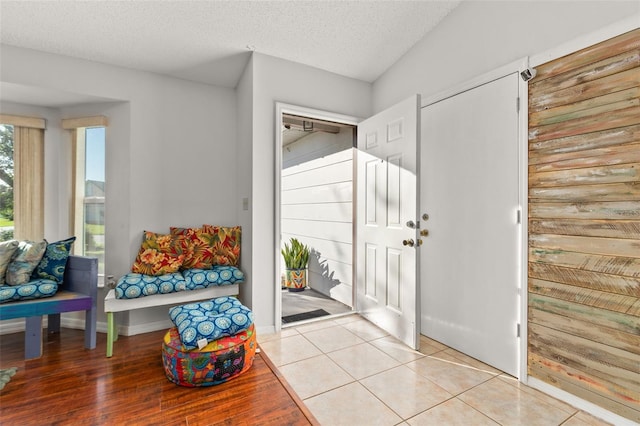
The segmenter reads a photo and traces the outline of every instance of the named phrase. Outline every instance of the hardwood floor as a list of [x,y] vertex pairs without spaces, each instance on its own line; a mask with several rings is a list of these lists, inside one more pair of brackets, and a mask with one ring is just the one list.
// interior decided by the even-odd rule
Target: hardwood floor
[[168,381],[163,370],[161,356],[161,342],[166,330],[128,337],[121,335],[115,345],[113,358],[106,358],[106,334],[99,333],[97,348],[89,351],[83,347],[83,331],[63,328],[59,334],[46,334],[42,358],[24,361],[24,333],[14,333],[0,336],[0,368],[18,367],[18,371],[0,393],[0,424],[5,425],[104,425],[255,425],[301,425],[318,424],[270,361],[258,353],[251,369],[239,377],[217,386],[194,388],[180,387]]

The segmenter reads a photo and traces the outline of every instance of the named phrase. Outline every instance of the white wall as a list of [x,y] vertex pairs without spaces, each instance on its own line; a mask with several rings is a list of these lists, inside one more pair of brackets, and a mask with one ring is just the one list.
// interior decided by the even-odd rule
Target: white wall
[[[140,245],[142,231],[168,232],[170,226],[199,226],[206,223],[234,226],[238,220],[236,177],[236,99],[234,90],[222,88],[66,57],[3,45],[0,51],[0,78],[5,82],[33,87],[93,96],[120,102],[104,108],[105,113],[112,121],[107,131],[106,199],[107,253],[107,274],[119,276],[128,271]],[[153,310],[134,311],[128,321],[140,332],[159,327],[157,321],[168,322],[165,308]],[[95,114],[99,105],[60,108],[60,115]],[[62,211],[61,204],[53,197],[46,200],[46,211]],[[49,235],[65,234],[59,229],[46,229]],[[48,219],[48,226],[56,227],[55,223]],[[65,219],[59,219],[56,226],[61,226]],[[105,320],[102,312],[98,321]],[[121,320],[127,322],[126,314]],[[60,163],[55,167],[64,168]]]
[[[314,138],[314,134],[297,141],[289,147],[308,140],[311,151],[318,152],[314,147],[326,149],[332,147],[334,152],[319,157],[282,170],[281,187],[281,228],[282,246],[292,238],[296,238],[309,247],[311,253],[308,268],[308,286],[314,290],[352,307],[353,254],[353,137],[341,138],[336,135],[326,135]],[[314,144],[318,139],[331,141],[343,139],[345,143],[332,146],[325,143],[319,147]],[[352,136],[352,129],[343,128],[348,136]],[[285,271],[284,259],[281,258],[281,273]],[[306,149],[300,149],[305,157]],[[297,151],[293,149],[288,153],[293,154]]]
[[253,128],[251,176],[252,206],[252,259],[251,270],[253,275],[252,304],[258,327],[265,330],[275,328],[275,304],[276,296],[280,296],[280,282],[275,273],[276,247],[274,222],[275,200],[274,186],[275,180],[275,103],[280,102],[358,117],[369,117],[371,109],[370,84],[299,64],[257,53],[253,53]]
[[546,50],[640,12],[640,1],[477,1],[472,0],[463,2],[446,17],[433,31],[429,33],[377,80],[373,84],[373,111],[380,111],[415,93],[420,93],[423,99],[451,88],[484,73],[523,58]]

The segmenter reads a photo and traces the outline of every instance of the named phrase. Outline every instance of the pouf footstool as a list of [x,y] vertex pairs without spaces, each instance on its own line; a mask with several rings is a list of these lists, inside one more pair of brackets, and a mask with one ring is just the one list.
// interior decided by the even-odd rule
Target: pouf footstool
[[231,296],[217,298],[213,300],[173,307],[169,311],[169,316],[175,326],[167,332],[164,339],[162,352],[163,364],[167,378],[178,385],[190,387],[215,385],[223,383],[243,373],[252,366],[257,346],[253,317],[253,313],[236,298]]
[[171,328],[165,335],[162,348],[163,365],[167,378],[175,384],[187,387],[210,386],[220,384],[239,376],[252,366],[257,346],[255,328],[252,323],[249,328],[233,336],[226,336],[210,343],[201,349],[187,349],[182,343],[176,327]]

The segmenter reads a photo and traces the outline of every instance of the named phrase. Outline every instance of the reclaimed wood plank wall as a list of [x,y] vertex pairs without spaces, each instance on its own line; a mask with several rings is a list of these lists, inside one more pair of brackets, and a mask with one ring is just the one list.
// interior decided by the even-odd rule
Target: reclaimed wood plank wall
[[529,82],[529,167],[528,374],[633,421],[640,422],[640,28],[537,67],[537,76]]

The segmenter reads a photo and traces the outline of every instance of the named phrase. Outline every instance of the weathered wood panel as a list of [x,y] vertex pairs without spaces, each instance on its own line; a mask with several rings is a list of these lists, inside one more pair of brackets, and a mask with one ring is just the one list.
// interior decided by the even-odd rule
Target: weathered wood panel
[[[582,286],[570,284],[561,284],[556,282],[530,278],[529,283],[529,290],[530,292],[594,307],[605,309],[622,313],[627,313],[638,299],[637,297],[611,293],[592,289],[591,283]],[[531,276],[538,274],[542,271],[532,271]]]
[[591,323],[619,331],[636,335],[640,335],[640,320],[633,316],[583,305],[578,303],[569,302],[529,292],[529,309],[533,308],[579,320],[583,322]]
[[588,64],[568,71],[559,75],[545,78],[545,67],[544,65],[538,69],[538,76],[541,80],[533,80],[532,86],[536,92],[545,93],[564,89],[611,75],[633,68],[638,67],[640,63],[640,50],[623,51],[621,54],[606,58],[597,62]]
[[616,256],[640,258],[640,241],[633,239],[620,239],[589,237],[571,236],[547,234],[531,234],[529,238],[529,246],[542,248],[571,251],[603,255],[608,256]]
[[[631,296],[633,299],[625,299],[625,303],[622,307],[622,312],[627,311],[633,303],[636,298],[640,297],[640,280],[632,278],[609,274],[605,274],[575,269],[540,263],[529,263],[529,274],[530,282],[535,282],[532,278],[545,279],[557,283],[568,284],[572,286],[612,293],[611,298],[614,295],[622,295]],[[619,310],[609,305],[606,309],[615,310]],[[624,303],[621,299],[618,303]]]
[[617,37],[580,50],[557,60],[540,65],[537,69],[537,78],[532,82],[542,81],[560,74],[564,74],[576,69],[589,66],[594,70],[598,68],[598,63],[604,59],[617,55],[621,53],[639,49],[640,47],[640,29],[628,32]]
[[529,206],[530,217],[534,218],[585,219],[604,219],[617,220],[630,219],[632,220],[640,218],[640,206],[638,201],[620,201],[616,202],[597,202],[589,203],[585,202],[575,203],[552,203],[532,202]]
[[536,173],[549,171],[575,169],[587,167],[610,166],[619,164],[636,163],[640,162],[640,145],[636,144],[622,146],[617,146],[592,150],[573,152],[556,157],[554,161],[545,163],[533,164],[529,166],[529,173]]
[[591,202],[595,201],[600,202],[632,200],[636,201],[640,200],[640,182],[627,182],[614,184],[592,185],[568,186],[545,188],[532,188],[529,193],[531,201],[542,200],[556,202]]
[[529,128],[529,141],[541,141],[594,132],[622,127],[635,125],[640,123],[640,107],[634,106],[628,108],[612,111],[606,114],[585,117],[560,123],[543,126]]
[[529,157],[528,368],[529,374],[634,421],[640,420],[640,29],[540,66],[536,77],[529,84]]
[[533,323],[552,328],[564,333],[581,336],[587,339],[598,342],[629,352],[640,355],[640,336],[615,330],[601,325],[590,322],[586,322],[576,319],[540,310],[531,307],[528,312],[529,318]]
[[637,369],[637,355],[577,336],[570,336],[553,329],[535,324],[531,326],[530,335],[531,342],[530,349],[533,353],[547,359],[556,360],[563,360],[565,366],[580,371],[584,374],[588,374],[590,380],[602,384],[595,389],[607,396],[616,397],[622,403],[631,407],[640,403],[640,374]]
[[640,239],[640,221],[629,221],[619,220],[615,221],[599,220],[556,219],[532,219],[529,223],[529,228],[532,233],[541,234],[551,234],[600,237],[626,239]]
[[603,78],[570,87],[565,89],[549,92],[539,92],[534,89],[529,101],[529,107],[530,115],[535,121],[538,116],[537,112],[548,110],[552,110],[560,106],[566,106],[567,109],[581,109],[585,100],[596,104],[603,101],[605,97],[612,93],[636,87],[640,84],[640,73],[636,67],[622,72],[613,74]]
[[547,359],[534,353],[530,356],[529,369],[529,374],[565,391],[573,394],[580,398],[590,401],[597,401],[600,406],[617,414],[627,418],[635,422],[640,422],[640,416],[637,410],[625,404],[617,402],[621,400],[626,401],[624,397],[614,399],[608,394],[600,390],[604,388],[609,384],[604,381],[595,379],[584,372],[568,367],[565,363]]
[[530,164],[544,163],[548,162],[551,163],[558,160],[554,155],[560,155],[568,153],[607,147],[616,147],[631,143],[636,143],[640,142],[640,126],[639,125],[620,128],[610,129],[597,132],[566,137],[544,141],[529,142],[529,160]]
[[532,247],[529,251],[529,262],[537,262],[585,270],[638,278],[640,277],[640,259],[620,256],[607,256],[554,249],[538,248]]
[[640,181],[640,164],[635,163],[629,164],[619,164],[608,166],[588,167],[577,169],[554,171],[548,172],[530,173],[530,185],[537,188],[544,187],[553,187],[570,185],[619,183],[624,182],[636,182]]

